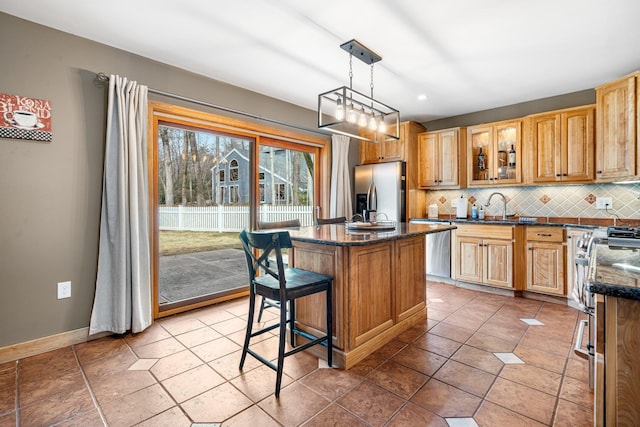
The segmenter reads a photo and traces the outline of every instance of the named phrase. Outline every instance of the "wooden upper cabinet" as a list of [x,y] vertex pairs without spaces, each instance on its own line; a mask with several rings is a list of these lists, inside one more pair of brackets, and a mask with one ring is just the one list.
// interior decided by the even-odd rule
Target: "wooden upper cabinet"
[[[480,186],[489,187],[499,185],[510,185],[522,183],[521,160],[522,120],[514,120],[467,127],[467,134],[468,156],[467,162],[468,186]],[[509,160],[511,151],[515,157],[515,162]],[[480,159],[484,155],[484,162]]]
[[596,89],[596,181],[611,181],[636,175],[637,143],[636,131],[638,126],[636,121],[637,109],[637,73],[603,85]]
[[418,136],[419,164],[418,186],[422,188],[434,187],[438,185],[439,175],[439,150],[438,146],[439,140],[437,133],[427,132],[428,133],[423,133]]
[[462,143],[463,147],[466,135],[463,129],[456,128],[433,132],[428,132],[419,134],[418,139],[418,147],[419,169],[418,186],[421,188],[458,188],[463,186],[461,170],[464,170],[463,153],[460,149]]
[[527,140],[532,158],[529,174],[533,183],[564,182],[587,182],[594,180],[594,131],[595,109],[594,105],[578,108],[562,110],[527,117]]
[[377,143],[360,141],[360,164],[365,164],[398,161],[407,161],[411,156],[412,151],[410,146],[417,144],[417,134],[426,130],[423,126],[415,122],[404,122],[399,124],[399,140]]

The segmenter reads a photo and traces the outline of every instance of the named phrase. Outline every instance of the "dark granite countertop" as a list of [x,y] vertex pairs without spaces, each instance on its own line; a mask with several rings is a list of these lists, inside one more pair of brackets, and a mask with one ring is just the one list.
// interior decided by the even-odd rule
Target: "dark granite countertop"
[[594,293],[640,301],[640,249],[634,248],[611,248],[606,244],[601,243],[593,246],[591,251],[587,277],[587,284],[588,290]]
[[411,221],[445,222],[444,223],[452,222],[457,223],[480,224],[503,225],[507,225],[511,226],[515,225],[524,226],[542,226],[565,227],[591,229],[598,228],[598,225],[593,225],[570,223],[562,222],[554,220],[550,221],[541,220],[537,219],[533,222],[529,222],[521,217],[507,217],[506,221],[499,217],[490,217],[483,219],[456,218],[452,215],[451,218],[440,217],[436,219],[428,218],[411,218]]
[[455,229],[455,225],[440,224],[430,225],[432,224],[400,223],[394,229],[376,230],[371,231],[364,229],[348,229],[345,224],[331,224],[315,226],[302,227],[298,229],[289,229],[291,240],[296,241],[338,246],[358,246],[375,244],[380,242],[440,232]]

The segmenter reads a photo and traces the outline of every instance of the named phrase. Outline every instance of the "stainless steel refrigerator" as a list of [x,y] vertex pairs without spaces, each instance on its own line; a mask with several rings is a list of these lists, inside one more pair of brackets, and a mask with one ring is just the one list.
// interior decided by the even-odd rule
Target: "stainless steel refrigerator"
[[390,220],[401,222],[406,222],[406,166],[405,162],[390,162],[384,163],[355,166],[355,213],[362,215],[364,210],[376,210],[380,220],[385,218],[382,213]]

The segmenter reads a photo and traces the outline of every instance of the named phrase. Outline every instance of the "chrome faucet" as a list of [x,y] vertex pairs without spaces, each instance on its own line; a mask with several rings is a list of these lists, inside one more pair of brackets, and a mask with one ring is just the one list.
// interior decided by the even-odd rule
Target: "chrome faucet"
[[507,202],[506,198],[503,193],[497,192],[495,192],[490,195],[488,200],[486,204],[484,205],[489,208],[491,200],[494,195],[498,195],[498,196],[502,197],[503,203],[503,212],[502,219],[506,221],[507,215]]

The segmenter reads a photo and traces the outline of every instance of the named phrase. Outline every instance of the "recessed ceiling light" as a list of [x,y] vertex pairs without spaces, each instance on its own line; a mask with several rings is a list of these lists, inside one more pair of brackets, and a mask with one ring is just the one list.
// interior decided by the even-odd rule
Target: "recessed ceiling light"
[[419,94],[417,98],[419,99],[417,100],[423,101],[427,99],[427,98],[426,94]]

